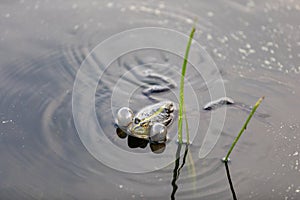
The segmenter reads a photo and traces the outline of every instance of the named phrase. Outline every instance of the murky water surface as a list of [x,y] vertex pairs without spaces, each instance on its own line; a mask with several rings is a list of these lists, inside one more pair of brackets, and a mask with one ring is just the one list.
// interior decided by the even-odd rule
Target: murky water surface
[[[218,67],[225,83],[226,94],[241,105],[252,105],[261,95],[266,97],[258,111],[263,114],[255,116],[231,156],[230,171],[236,194],[239,199],[300,199],[300,153],[299,111],[300,33],[299,20],[300,1],[189,1],[184,3],[171,1],[38,1],[19,0],[21,1],[4,1],[0,3],[0,159],[0,199],[170,199],[172,194],[178,199],[232,199],[224,165],[220,160],[224,156],[247,116],[247,110],[237,106],[228,106],[225,123],[220,138],[212,152],[204,159],[199,159],[198,154],[211,114],[200,108],[210,101],[209,88],[198,73],[197,65],[188,67],[187,78],[199,103],[187,103],[187,114],[191,124],[190,130],[198,126],[197,135],[186,156],[186,161],[176,182],[174,178],[177,162],[171,162],[161,169],[146,173],[125,173],[109,167],[95,159],[82,143],[75,127],[72,111],[72,92],[76,74],[85,58],[95,46],[110,36],[129,29],[152,26],[168,28],[188,34],[191,28],[194,18],[197,18],[197,30],[195,38],[211,56]],[[143,72],[149,70],[169,78],[179,84],[182,58],[168,52],[147,49],[122,55],[105,70],[101,64],[100,55],[90,57],[89,62],[104,72],[95,93],[95,106],[99,122],[103,128],[103,132],[99,134],[124,151],[138,154],[140,158],[149,154],[158,159],[176,157],[176,121],[169,130],[170,140],[162,153],[152,153],[149,144],[140,144],[141,149],[129,138],[123,139],[117,136],[115,128],[113,115],[119,106],[129,105],[135,111],[160,99],[172,99],[176,104],[179,91],[178,85],[169,91],[147,96],[141,91],[154,84],[164,85],[164,81],[144,78]],[[134,88],[129,99],[111,97],[116,89],[122,97]],[[124,156],[114,158],[120,167],[127,164]],[[110,155],[112,149],[106,148],[103,153]],[[150,62],[157,62],[162,65],[144,65]],[[183,147],[182,155],[179,161],[181,166],[184,156]],[[142,165],[143,159],[139,159],[136,166]]]

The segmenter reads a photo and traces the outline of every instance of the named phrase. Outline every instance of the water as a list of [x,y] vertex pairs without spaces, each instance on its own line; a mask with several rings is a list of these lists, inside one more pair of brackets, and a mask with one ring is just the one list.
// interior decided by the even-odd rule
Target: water
[[[206,50],[219,68],[225,82],[226,94],[237,102],[252,106],[261,95],[266,97],[259,110],[271,117],[254,117],[232,154],[229,166],[236,194],[239,199],[296,199],[300,198],[299,163],[299,110],[297,106],[299,97],[299,27],[298,23],[300,4],[295,1],[249,1],[205,2],[191,1],[182,4],[178,1],[155,2],[117,1],[24,1],[5,1],[0,4],[0,64],[0,107],[0,197],[5,199],[170,199],[174,190],[173,173],[176,166],[173,162],[159,170],[146,173],[126,173],[110,168],[95,159],[81,141],[74,123],[72,109],[73,86],[77,72],[82,62],[96,45],[110,36],[129,29],[148,26],[155,26],[173,29],[188,34],[195,17],[197,17],[197,31],[195,38]],[[175,184],[178,188],[175,194],[176,199],[232,199],[224,165],[220,160],[226,153],[247,116],[247,112],[235,107],[228,107],[225,124],[220,138],[212,152],[204,159],[199,159],[198,154],[212,112],[202,112],[201,107],[211,100],[208,91],[201,77],[193,75],[193,68],[189,66],[187,76],[195,89],[199,105],[187,104],[187,109],[191,120],[200,119],[197,136],[189,150],[186,161]],[[177,147],[174,132],[169,130],[171,141],[166,146],[166,150],[160,154],[153,154],[149,147],[132,149],[128,147],[126,139],[121,139],[116,135],[112,117],[107,117],[108,123],[100,118],[106,115],[111,116],[110,97],[114,82],[121,73],[126,72],[125,64],[121,63],[122,71],[112,70],[120,64],[116,60],[105,74],[104,87],[99,83],[95,97],[97,106],[101,107],[97,113],[100,123],[107,124],[103,133],[112,143],[123,151],[135,153],[142,158],[154,157],[162,162],[167,158],[175,160]],[[167,65],[177,66],[168,70],[157,71],[179,83],[178,72],[182,60],[175,55],[168,54],[169,60],[164,57],[165,52],[146,50],[137,55],[129,54],[122,59],[133,64],[137,63],[137,58],[150,60],[154,57]],[[133,93],[130,105],[134,111],[153,101],[141,94],[142,87]],[[140,76],[132,77],[132,70],[125,81],[128,85],[127,89],[144,82]],[[160,98],[173,98],[179,92],[177,87],[170,92],[155,95]],[[125,103],[123,99],[114,98],[113,110]],[[101,62],[96,55],[91,65],[101,67]],[[115,162],[126,167],[125,156],[117,158],[123,162]],[[182,147],[180,165],[185,154]],[[109,148],[104,150],[108,155],[113,152]],[[152,66],[155,71],[162,68]],[[171,128],[176,129],[176,123]]]

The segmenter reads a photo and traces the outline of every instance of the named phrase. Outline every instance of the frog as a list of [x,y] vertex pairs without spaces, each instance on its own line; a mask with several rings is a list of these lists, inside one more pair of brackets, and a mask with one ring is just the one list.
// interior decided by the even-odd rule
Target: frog
[[117,126],[123,131],[129,135],[142,139],[147,140],[151,143],[162,143],[166,142],[167,138],[167,128],[173,121],[174,117],[175,103],[167,100],[168,101],[162,101],[155,104],[149,105],[143,108],[135,114],[133,112],[129,107],[123,107],[118,110],[117,117]]

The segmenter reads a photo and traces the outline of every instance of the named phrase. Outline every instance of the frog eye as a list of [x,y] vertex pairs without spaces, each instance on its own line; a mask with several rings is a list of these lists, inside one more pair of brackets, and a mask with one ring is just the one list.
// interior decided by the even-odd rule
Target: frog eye
[[135,118],[134,121],[135,125],[136,124],[140,123],[141,120],[137,118]]

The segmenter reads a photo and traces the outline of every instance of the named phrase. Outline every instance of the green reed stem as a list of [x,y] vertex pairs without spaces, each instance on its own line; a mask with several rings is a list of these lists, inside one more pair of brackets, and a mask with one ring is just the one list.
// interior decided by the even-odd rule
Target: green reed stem
[[227,162],[228,162],[229,155],[230,155],[232,151],[242,134],[246,129],[248,124],[250,121],[252,117],[256,111],[256,110],[259,106],[264,98],[265,97],[261,97],[256,103],[254,106],[247,119],[243,126],[238,135],[235,139],[228,152],[224,160],[222,161]]
[[183,110],[184,116],[186,127],[186,138],[187,142],[185,143],[189,144],[190,143],[189,132],[188,120],[187,119],[186,110],[185,101],[183,104]]
[[182,71],[180,85],[180,92],[179,109],[178,126],[178,139],[180,144],[182,144],[183,143],[182,138],[182,129],[183,119],[184,95],[184,80],[186,72],[186,68],[188,60],[188,57],[192,41],[195,31],[195,27],[194,25],[190,34],[189,39],[185,53],[184,61],[182,67]]

